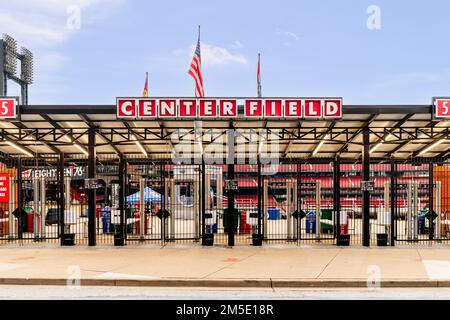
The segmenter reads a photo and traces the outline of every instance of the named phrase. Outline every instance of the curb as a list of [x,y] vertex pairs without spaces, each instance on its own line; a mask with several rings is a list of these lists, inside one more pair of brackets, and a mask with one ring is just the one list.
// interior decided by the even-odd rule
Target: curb
[[[275,280],[270,279],[256,280],[224,280],[220,279],[216,280],[192,279],[159,279],[143,280],[121,279],[80,279],[80,286],[103,286],[126,287],[191,287],[214,288],[294,288],[367,288],[367,281],[363,280]],[[450,288],[450,281],[426,280],[387,280],[380,283],[381,288]],[[25,278],[0,278],[0,285],[26,285],[49,286],[66,286],[71,280],[66,279],[36,278],[29,279]]]

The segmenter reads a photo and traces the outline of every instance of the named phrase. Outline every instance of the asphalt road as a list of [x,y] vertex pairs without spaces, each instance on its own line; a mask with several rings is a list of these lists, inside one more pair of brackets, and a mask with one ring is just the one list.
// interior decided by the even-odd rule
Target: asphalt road
[[285,299],[342,299],[347,300],[370,299],[450,299],[450,288],[437,288],[373,289],[319,289],[315,290],[307,289],[228,289],[212,288],[208,289],[202,288],[152,288],[130,287],[90,287],[72,288],[57,286],[0,286],[0,300],[31,299],[59,300],[64,299],[118,299],[122,300],[135,299],[163,300],[170,299],[177,300],[228,299],[232,300]]

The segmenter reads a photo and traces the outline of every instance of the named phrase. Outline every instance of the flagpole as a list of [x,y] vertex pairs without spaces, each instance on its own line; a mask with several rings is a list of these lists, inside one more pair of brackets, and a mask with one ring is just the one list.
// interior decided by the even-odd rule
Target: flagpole
[[262,88],[261,84],[260,69],[260,53],[258,53],[258,59],[257,76],[257,95],[260,99],[262,96]]

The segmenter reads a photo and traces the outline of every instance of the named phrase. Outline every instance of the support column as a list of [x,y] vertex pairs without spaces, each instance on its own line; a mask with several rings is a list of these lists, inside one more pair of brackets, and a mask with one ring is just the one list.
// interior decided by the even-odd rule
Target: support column
[[[88,242],[89,246],[96,246],[96,189],[89,189],[88,194],[88,206],[89,210],[88,223]],[[92,179],[96,178],[96,150],[95,146],[96,142],[95,139],[96,135],[95,128],[89,128],[88,133],[88,149],[89,154],[88,159],[88,178]]]
[[39,229],[39,219],[41,214],[40,201],[40,187],[39,178],[35,177],[33,177],[33,184],[32,182],[33,190],[33,201],[34,205],[33,207],[34,211],[33,218],[33,225],[34,241],[38,241],[40,236]]
[[258,157],[258,187],[257,191],[258,199],[258,237],[262,238],[262,220],[261,222],[262,214],[262,191],[261,193],[262,186],[261,167],[261,162],[259,159],[259,155]]
[[202,156],[201,169],[201,187],[200,196],[201,200],[200,204],[201,208],[201,229],[202,245],[206,245],[207,244],[206,225],[205,226],[206,220],[206,204],[205,197],[207,196],[206,191],[205,185],[206,183],[206,167],[205,162],[203,157]]
[[[370,247],[370,194],[368,190],[364,190],[362,193],[362,206],[363,228],[363,246]],[[363,147],[362,154],[363,152],[362,165],[362,181],[370,181],[370,142],[369,129],[367,126],[363,128]]]
[[7,96],[7,80],[6,75],[4,71],[4,45],[3,40],[0,40],[0,97],[3,96]]
[[14,212],[16,203],[15,202],[16,178],[11,176],[9,184],[9,203],[8,210],[9,216],[8,214],[9,235],[9,240],[13,242],[15,235],[15,219],[13,213]]
[[341,217],[340,210],[340,159],[341,158],[337,157],[334,162],[333,175],[333,198],[334,202],[335,222],[336,227],[335,234],[337,239],[341,238],[340,237],[340,233],[341,229],[340,224],[341,223],[340,218]]
[[[201,216],[200,212],[201,210],[200,206],[201,204],[199,200],[200,186],[199,182],[200,180],[200,176],[194,174],[194,183],[193,181],[194,187],[194,201],[193,199],[194,207],[194,232],[196,239],[201,239],[202,235],[201,233],[200,226],[202,225]],[[201,176],[201,165],[200,167],[199,173]]]
[[21,104],[24,105],[28,105],[28,85],[26,84],[21,84],[21,100],[22,98]]
[[18,238],[19,240],[23,239],[23,220],[22,216],[23,206],[23,192],[22,187],[23,183],[22,174],[22,161],[20,156],[18,159],[17,167],[18,185],[18,201],[17,208],[19,213],[18,226]]
[[[428,181],[429,187],[429,217],[430,215],[429,224],[429,240],[433,240],[434,238],[434,220],[432,220],[433,216],[434,206],[434,176],[433,165],[433,161],[431,160],[429,164],[429,183]],[[440,215],[440,212],[436,213]]]
[[302,179],[301,178],[301,162],[300,162],[298,163],[297,164],[297,208],[298,212],[297,235],[297,239],[299,243],[301,239],[301,213],[303,208],[302,207],[302,202],[301,183]]
[[396,168],[397,170],[394,160],[391,160],[390,167],[391,174],[390,179],[390,215],[391,219],[390,238],[390,244],[391,246],[395,246],[395,230],[396,226],[395,217],[396,193],[395,194],[396,187],[396,172],[397,174]]
[[125,183],[126,167],[126,163],[124,158],[121,153],[119,160],[118,176],[119,182],[119,204],[120,220],[119,231],[115,233],[118,238],[117,244],[115,241],[115,245],[124,245],[125,241],[124,242],[125,236],[125,198]]
[[58,173],[59,198],[58,200],[59,202],[59,228],[61,245],[63,245],[63,240],[65,237],[65,198],[64,194],[65,190],[64,181],[64,155],[65,154],[61,153],[59,158]]
[[[140,241],[143,241],[145,239],[146,227],[145,200],[145,184],[146,180],[144,176],[141,176],[139,180],[139,196],[140,194],[139,203],[139,229]],[[164,197],[165,196],[161,195],[161,212],[163,212],[164,204]],[[163,221],[162,214],[161,219],[161,234],[163,238]],[[161,185],[163,186],[162,182]]]
[[[234,190],[229,189],[228,191],[227,189],[228,209],[227,207],[228,215],[228,246],[234,246],[235,244],[235,227],[234,222],[235,216],[234,218],[235,212],[234,213],[235,207],[234,199],[235,200]],[[230,180],[234,180],[234,173],[235,169],[234,164],[228,164],[227,173],[227,179]]]
[[46,237],[46,229],[45,231],[46,225],[46,214],[47,210],[46,203],[46,182],[44,178],[40,178],[40,215],[41,219],[40,224],[41,222],[40,230],[40,237],[42,241],[44,241]]
[[[228,210],[228,246],[235,246],[235,227],[234,223],[235,215],[235,191],[231,189],[227,190]],[[234,160],[235,152],[234,148],[235,140],[234,128],[230,127],[227,131],[227,144],[228,148],[227,153],[227,165],[228,163],[227,172],[227,180],[234,180],[235,176],[235,169]]]
[[[161,193],[161,197],[162,201],[161,206],[162,213],[161,220],[161,236],[162,246],[166,240],[167,230],[166,220],[167,200],[168,196],[166,192],[165,168],[165,164],[163,160],[162,160],[160,164],[160,171]],[[146,216],[145,213],[144,211],[144,216]]]

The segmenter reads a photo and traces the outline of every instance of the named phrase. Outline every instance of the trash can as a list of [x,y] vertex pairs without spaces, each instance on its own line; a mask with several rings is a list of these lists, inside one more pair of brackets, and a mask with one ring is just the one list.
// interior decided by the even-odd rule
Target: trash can
[[276,220],[280,219],[281,215],[280,210],[279,208],[269,208],[267,209],[268,215],[268,220]]
[[205,225],[206,229],[205,232],[209,234],[217,233],[217,229],[216,216],[215,217],[216,213],[214,210],[207,210],[205,213]]
[[62,240],[62,246],[74,246],[75,244],[75,234],[73,233],[64,233]]
[[252,226],[251,225],[247,223],[247,212],[242,212],[241,216],[240,214],[240,218],[239,233],[242,234],[250,234],[252,230]]
[[387,246],[388,240],[388,235],[386,234],[377,234],[377,246]]
[[341,235],[345,235],[348,234],[349,226],[349,216],[347,211],[341,211],[340,216],[340,233]]
[[202,245],[205,246],[213,246],[214,242],[214,234],[207,233],[202,236]]
[[117,246],[124,246],[125,244],[124,238],[119,227],[117,226],[116,225],[114,232],[114,245]]
[[350,246],[350,235],[348,234],[344,234],[346,235],[340,235],[337,239],[337,246]]
[[418,218],[418,234],[426,234],[425,229],[425,214],[419,213]]
[[34,210],[31,208],[26,208],[22,209],[26,212],[25,226],[23,226],[23,228],[24,232],[33,233],[34,231]]
[[316,230],[316,216],[314,211],[311,211],[306,214],[306,233],[311,234],[315,234]]
[[263,235],[257,234],[252,234],[252,245],[255,246],[262,246],[263,239]]
[[330,209],[322,209],[321,212],[321,217],[323,220],[327,220],[330,222],[328,223],[322,222],[321,225],[321,232],[324,233],[333,233],[334,226],[333,223],[333,219],[332,210]]
[[102,221],[103,233],[106,234],[112,232],[110,231],[111,219],[111,211],[107,207],[103,209],[102,210]]
[[128,223],[127,220],[128,219],[134,218],[134,214],[135,208],[131,207],[127,207],[125,213],[125,217],[126,233],[128,234],[132,234],[133,232],[133,223]]
[[[224,231],[225,233],[229,232],[228,229],[229,222],[229,218],[228,209],[224,209],[223,218],[223,223]],[[234,224],[234,232],[237,232],[238,227],[239,223],[239,213],[237,209],[234,209],[234,220],[233,218]]]

